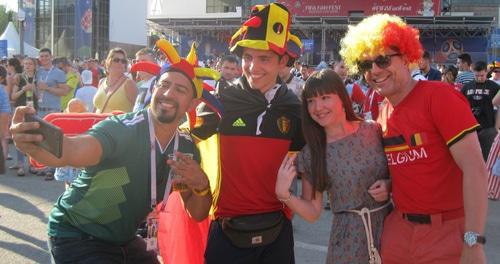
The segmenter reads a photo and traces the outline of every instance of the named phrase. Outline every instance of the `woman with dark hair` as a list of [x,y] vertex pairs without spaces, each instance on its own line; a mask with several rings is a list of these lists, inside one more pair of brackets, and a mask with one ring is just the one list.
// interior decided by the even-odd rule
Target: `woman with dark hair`
[[23,70],[23,68],[20,62],[17,58],[10,58],[7,63],[7,73],[8,77],[7,78],[7,92],[9,96],[14,88],[14,86],[19,85],[20,77],[21,74]]
[[[7,68],[6,66],[7,74],[6,85],[5,90],[7,94],[10,103],[10,96],[13,90],[18,86],[19,86],[20,78],[23,69],[20,62],[17,58],[10,58],[7,62]],[[10,138],[10,133],[8,130],[9,126],[4,127],[3,137],[1,141],[5,157],[9,160],[11,159],[9,152],[9,146],[8,142]],[[10,121],[10,114],[9,119]]]
[[[328,190],[333,216],[327,259],[326,263],[380,263],[379,251],[384,217],[389,213],[389,194],[390,184],[386,158],[383,150],[381,129],[379,125],[372,121],[363,121],[354,113],[349,96],[340,77],[333,70],[324,69],[311,75],[306,82],[302,98],[302,128],[307,144],[299,154],[285,157],[279,171],[275,190],[278,198],[291,209],[309,222],[314,222],[319,218],[322,208],[323,192]],[[289,190],[293,179],[297,173],[302,176],[302,197],[292,196]]]
[[456,78],[458,74],[458,70],[455,66],[451,65],[447,66],[446,66],[442,75],[442,81],[448,83],[454,87],[457,91],[460,91],[461,90],[462,84],[456,83]]

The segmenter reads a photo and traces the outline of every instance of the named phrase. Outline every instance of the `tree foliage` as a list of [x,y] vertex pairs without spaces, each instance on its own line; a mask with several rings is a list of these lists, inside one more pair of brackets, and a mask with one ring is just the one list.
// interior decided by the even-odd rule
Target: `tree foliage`
[[[8,11],[7,12],[5,6],[1,5],[0,5],[0,34],[4,32],[5,29],[10,21],[15,21],[15,14],[12,10]],[[17,27],[17,23],[13,23],[16,25]]]

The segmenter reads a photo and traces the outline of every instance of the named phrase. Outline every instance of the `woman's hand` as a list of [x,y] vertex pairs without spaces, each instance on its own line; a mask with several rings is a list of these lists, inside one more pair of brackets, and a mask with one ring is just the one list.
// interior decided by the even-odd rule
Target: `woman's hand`
[[290,197],[290,192],[289,190],[291,186],[293,180],[297,173],[296,168],[294,162],[296,158],[296,154],[287,155],[287,154],[283,160],[281,165],[279,169],[276,183],[275,192],[279,200],[280,199],[286,199]]
[[25,85],[24,85],[22,89],[24,92],[29,91],[34,91],[34,84],[27,84]]
[[384,180],[378,180],[369,187],[368,192],[376,202],[383,202],[388,200],[390,195],[391,189],[391,180],[387,179],[382,179]]

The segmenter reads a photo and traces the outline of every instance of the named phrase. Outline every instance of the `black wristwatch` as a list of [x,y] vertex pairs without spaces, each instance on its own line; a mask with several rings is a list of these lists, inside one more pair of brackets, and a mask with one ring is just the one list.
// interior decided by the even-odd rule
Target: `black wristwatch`
[[477,244],[483,244],[483,246],[486,242],[486,240],[485,236],[482,236],[475,232],[469,231],[464,233],[464,242],[467,246],[471,247]]

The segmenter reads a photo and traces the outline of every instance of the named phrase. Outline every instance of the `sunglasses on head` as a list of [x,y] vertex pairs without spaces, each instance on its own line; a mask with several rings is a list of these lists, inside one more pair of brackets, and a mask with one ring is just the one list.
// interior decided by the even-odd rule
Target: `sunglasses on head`
[[374,60],[369,60],[359,61],[358,64],[358,69],[363,73],[371,70],[374,62],[379,68],[384,69],[390,66],[391,64],[391,60],[393,56],[400,56],[403,54],[399,53],[395,53],[397,54],[381,55],[377,56]]
[[112,62],[126,64],[128,63],[127,59],[114,58],[113,57]]

